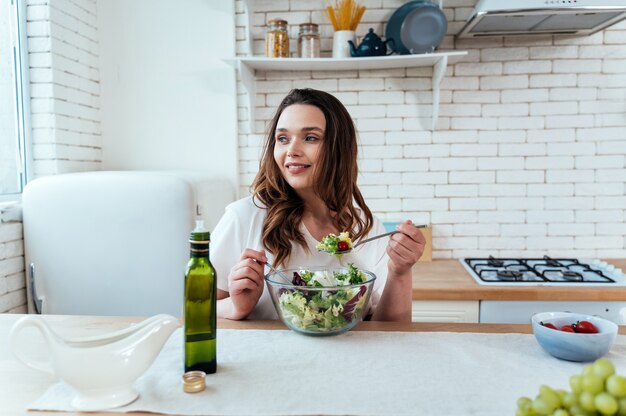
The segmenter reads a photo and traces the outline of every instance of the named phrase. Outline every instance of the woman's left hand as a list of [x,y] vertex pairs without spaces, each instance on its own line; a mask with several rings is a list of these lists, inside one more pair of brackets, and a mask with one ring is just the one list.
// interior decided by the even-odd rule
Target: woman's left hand
[[412,221],[408,220],[397,226],[398,233],[392,235],[387,246],[387,253],[389,256],[388,270],[393,274],[400,275],[407,273],[423,254],[426,241],[420,230],[413,225]]

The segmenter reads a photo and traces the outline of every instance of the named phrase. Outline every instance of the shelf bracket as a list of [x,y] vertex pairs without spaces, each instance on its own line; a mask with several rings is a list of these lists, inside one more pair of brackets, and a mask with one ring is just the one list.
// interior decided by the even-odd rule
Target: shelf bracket
[[238,61],[238,68],[242,83],[247,93],[248,97],[248,113],[249,133],[254,133],[255,116],[256,98],[256,89],[255,70],[245,63],[241,61]]
[[432,85],[432,130],[435,130],[439,114],[440,88],[440,84],[445,74],[448,58],[447,56],[442,56],[434,66],[433,72]]

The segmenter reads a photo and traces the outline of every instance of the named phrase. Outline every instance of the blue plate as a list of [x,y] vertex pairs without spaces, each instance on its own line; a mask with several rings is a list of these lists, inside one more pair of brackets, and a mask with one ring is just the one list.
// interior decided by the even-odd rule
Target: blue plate
[[395,44],[394,51],[400,54],[415,54],[431,52],[440,44],[447,30],[447,20],[444,14],[438,6],[428,1],[413,1],[405,4],[396,10],[392,15],[388,22],[385,33],[385,39],[393,39]]

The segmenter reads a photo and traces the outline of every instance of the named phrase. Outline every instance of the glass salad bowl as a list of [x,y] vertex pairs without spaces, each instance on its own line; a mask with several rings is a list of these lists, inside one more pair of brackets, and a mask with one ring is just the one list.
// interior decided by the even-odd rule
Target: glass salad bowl
[[315,267],[304,267],[296,269],[283,269],[270,272],[265,278],[272,301],[281,320],[291,329],[299,333],[310,335],[334,335],[343,333],[353,328],[361,320],[368,307],[376,276],[371,272],[358,269],[349,263],[347,267],[339,268]]

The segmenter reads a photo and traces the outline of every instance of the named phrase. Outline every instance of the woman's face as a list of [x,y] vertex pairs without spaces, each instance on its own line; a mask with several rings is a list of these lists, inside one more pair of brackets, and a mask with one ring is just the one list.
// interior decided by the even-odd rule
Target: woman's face
[[320,109],[312,105],[295,104],[285,108],[278,119],[275,136],[274,158],[283,176],[289,185],[300,195],[312,190],[315,182],[314,173],[317,164],[320,159],[326,126],[326,121],[324,115]]

